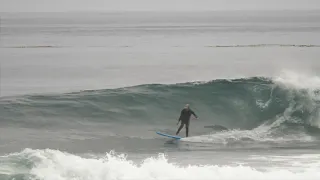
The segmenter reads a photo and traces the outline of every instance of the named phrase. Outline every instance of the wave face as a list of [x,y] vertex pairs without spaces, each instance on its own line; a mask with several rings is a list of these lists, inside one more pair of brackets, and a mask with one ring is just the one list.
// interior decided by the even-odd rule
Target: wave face
[[[201,134],[202,130],[197,133],[197,126],[194,122],[194,134],[200,135],[187,140],[204,141],[213,141],[217,142],[229,140],[247,139],[261,141],[291,140],[310,141],[317,139],[319,132],[319,97],[318,85],[320,81],[316,78],[302,78],[291,74],[277,78],[254,77],[245,79],[234,79],[230,80],[224,79],[207,82],[195,82],[165,85],[161,84],[151,84],[115,89],[84,91],[64,94],[48,95],[28,95],[21,97],[2,98],[0,112],[2,116],[0,123],[12,126],[20,126],[37,129],[42,128],[78,128],[82,126],[93,126],[112,125],[112,128],[106,130],[112,132],[114,128],[145,127],[160,127],[164,130],[172,128],[178,117],[181,109],[188,102],[200,118],[199,123],[206,125],[220,125],[229,129],[218,132]],[[139,132],[132,131],[130,135],[134,136]]]
[[91,180],[116,180],[136,180],[141,179],[145,180],[166,179],[186,180],[197,179],[224,179],[228,180],[237,179],[282,179],[279,177],[285,177],[288,179],[311,179],[320,179],[319,165],[314,165],[306,167],[300,167],[298,172],[280,169],[274,169],[266,171],[260,171],[249,166],[243,166],[239,165],[235,166],[199,165],[194,165],[184,166],[170,163],[164,155],[160,155],[156,157],[145,158],[140,164],[127,159],[125,155],[117,155],[113,153],[108,153],[103,157],[83,157],[55,150],[38,150],[26,149],[22,152],[0,157],[2,164],[0,171],[0,175],[1,179],[32,180],[49,180],[53,179],[66,180],[74,179]]

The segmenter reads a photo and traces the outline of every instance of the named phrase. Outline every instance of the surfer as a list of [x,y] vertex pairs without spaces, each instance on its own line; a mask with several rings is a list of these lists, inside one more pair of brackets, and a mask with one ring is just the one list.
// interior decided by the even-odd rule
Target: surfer
[[176,133],[176,135],[178,135],[180,131],[183,127],[185,124],[186,126],[186,137],[188,137],[188,132],[189,128],[190,120],[191,115],[194,115],[198,120],[198,116],[189,108],[189,104],[186,104],[184,108],[182,109],[177,125],[178,125],[181,120],[181,124]]

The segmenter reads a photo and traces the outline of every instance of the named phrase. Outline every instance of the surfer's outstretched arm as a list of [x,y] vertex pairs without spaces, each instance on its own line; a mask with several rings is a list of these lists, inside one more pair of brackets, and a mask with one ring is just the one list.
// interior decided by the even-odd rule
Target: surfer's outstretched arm
[[192,114],[197,118],[199,117],[193,112],[195,111],[191,111]]

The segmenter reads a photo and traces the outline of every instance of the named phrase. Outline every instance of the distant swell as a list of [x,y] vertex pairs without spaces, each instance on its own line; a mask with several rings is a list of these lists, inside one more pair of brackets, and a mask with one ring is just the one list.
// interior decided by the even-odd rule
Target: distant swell
[[252,47],[250,48],[257,47],[320,47],[320,45],[304,44],[250,44],[248,45],[220,45],[206,46],[209,47],[218,47],[216,48],[223,47],[221,48],[230,47]]
[[28,45],[24,46],[10,46],[5,48],[61,48],[65,46],[60,46],[46,45]]
[[[272,47],[292,47],[303,48],[320,47],[320,45],[310,44],[240,44],[236,45],[209,45],[204,47],[213,48],[253,48]],[[66,46],[48,45],[26,45],[22,46],[8,46],[4,48],[69,48],[73,46]],[[100,48],[105,48],[112,47],[114,46],[83,46],[85,47]],[[123,46],[116,46],[114,47],[122,48],[131,48],[135,46],[132,46],[125,45]],[[184,47],[186,46],[174,46],[174,48],[177,48]]]

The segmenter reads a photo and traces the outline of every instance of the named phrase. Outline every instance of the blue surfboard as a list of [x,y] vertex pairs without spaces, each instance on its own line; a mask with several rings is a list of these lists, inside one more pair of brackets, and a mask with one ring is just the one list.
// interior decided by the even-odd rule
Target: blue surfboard
[[180,139],[183,137],[171,135],[159,132],[155,132],[158,134],[162,136],[163,136],[175,139]]

